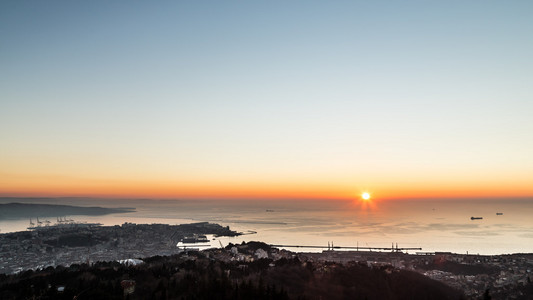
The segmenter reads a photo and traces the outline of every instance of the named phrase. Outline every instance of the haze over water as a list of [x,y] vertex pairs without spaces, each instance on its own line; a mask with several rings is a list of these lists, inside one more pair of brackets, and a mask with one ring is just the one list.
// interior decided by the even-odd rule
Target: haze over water
[[[114,207],[136,207],[137,211],[133,213],[98,216],[70,216],[77,221],[98,222],[108,225],[121,224],[125,222],[177,224],[204,221],[215,222],[241,232],[254,231],[258,233],[234,238],[220,238],[223,244],[245,241],[261,241],[271,244],[325,246],[331,241],[335,246],[390,247],[392,243],[400,247],[421,247],[423,251],[449,251],[457,253],[502,254],[526,252],[533,252],[533,221],[530,217],[533,213],[533,205],[530,199],[418,200],[388,201],[368,203],[356,201],[260,201],[196,200],[192,201],[154,200],[70,200],[63,199],[44,201],[49,203]],[[0,224],[2,232],[25,230],[30,220],[2,220]],[[294,251],[322,251],[319,249],[311,249],[287,248]],[[484,218],[481,220],[470,220],[472,216]],[[211,245],[219,247],[218,241],[213,241]],[[495,215],[498,211],[504,215]],[[56,218],[47,218],[53,222]]]

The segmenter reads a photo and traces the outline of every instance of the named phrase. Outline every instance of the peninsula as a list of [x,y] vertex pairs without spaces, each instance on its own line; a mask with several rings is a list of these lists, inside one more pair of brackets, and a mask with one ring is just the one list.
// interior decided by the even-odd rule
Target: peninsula
[[7,219],[19,219],[43,217],[56,217],[78,215],[83,215],[94,216],[118,213],[125,213],[134,212],[136,208],[108,208],[92,206],[94,207],[73,206],[69,205],[43,204],[23,203],[8,203],[6,204],[0,204],[0,220]]

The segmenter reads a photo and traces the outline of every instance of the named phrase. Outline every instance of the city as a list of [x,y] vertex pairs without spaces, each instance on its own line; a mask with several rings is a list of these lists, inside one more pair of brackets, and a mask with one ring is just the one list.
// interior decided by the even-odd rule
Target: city
[[[440,282],[463,293],[469,299],[480,297],[489,291],[494,298],[519,299],[530,294],[532,287],[533,254],[493,255],[456,254],[447,252],[417,252],[413,254],[407,254],[400,251],[387,252],[381,251],[340,251],[330,248],[320,253],[299,253],[277,248],[260,242],[247,243],[210,248],[200,252],[202,257],[227,264],[233,264],[242,269],[257,261],[267,261],[266,268],[275,268],[278,261],[296,258],[304,265],[311,262],[314,274],[320,274],[340,265],[345,266],[355,264],[373,269],[383,270],[388,274],[403,271],[413,271]],[[189,249],[180,248],[176,245],[181,241],[197,237],[199,242],[206,242],[203,235],[224,236],[235,236],[241,234],[220,225],[205,222],[177,225],[124,223],[120,226],[95,226],[64,228],[59,229],[52,227],[31,231],[10,233],[0,235],[0,273],[11,274],[19,274],[29,270],[39,271],[60,266],[82,265],[89,266],[105,262],[120,262],[131,266],[141,263],[151,257],[186,257],[193,252],[198,252],[197,243],[191,243]]]

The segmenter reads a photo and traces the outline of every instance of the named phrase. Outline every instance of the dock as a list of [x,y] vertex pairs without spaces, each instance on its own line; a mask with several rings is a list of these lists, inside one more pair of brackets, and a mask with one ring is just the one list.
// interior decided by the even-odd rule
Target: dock
[[370,247],[348,246],[333,246],[333,244],[327,246],[307,245],[282,245],[272,244],[269,246],[280,248],[278,247],[287,248],[301,248],[322,249],[326,249],[330,251],[338,249],[353,250],[360,251],[358,250],[365,251],[384,251],[399,252],[413,250],[422,250],[422,247],[398,247],[396,244],[396,247],[392,246],[393,247]]

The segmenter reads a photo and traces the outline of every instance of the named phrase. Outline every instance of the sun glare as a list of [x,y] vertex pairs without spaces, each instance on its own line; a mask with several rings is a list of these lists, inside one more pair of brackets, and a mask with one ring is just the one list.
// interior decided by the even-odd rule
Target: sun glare
[[366,192],[364,193],[362,193],[361,197],[363,198],[361,199],[368,200],[370,199],[370,194]]

